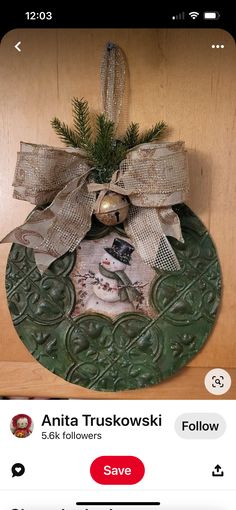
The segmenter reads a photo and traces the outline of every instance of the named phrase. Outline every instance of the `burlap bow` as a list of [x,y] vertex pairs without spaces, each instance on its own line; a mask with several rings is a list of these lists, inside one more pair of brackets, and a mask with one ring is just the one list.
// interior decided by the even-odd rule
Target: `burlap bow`
[[69,251],[74,251],[91,227],[91,217],[97,206],[99,193],[104,193],[109,189],[115,189],[129,198],[130,204],[128,217],[124,224],[125,231],[145,263],[157,269],[172,271],[179,269],[179,262],[166,236],[172,236],[183,242],[179,219],[171,206],[184,200],[189,187],[186,154],[183,142],[171,143],[171,142],[156,144],[143,144],[130,151],[120,165],[119,171],[114,174],[110,185],[101,185],[91,182],[92,169],[83,151],[76,149],[63,149],[40,145],[21,143],[21,150],[18,155],[14,181],[14,197],[41,206],[50,203],[44,210],[38,209],[34,211],[23,225],[16,228],[4,238],[2,242],[13,242],[21,244],[34,250],[36,262],[40,272],[44,272],[53,261]]

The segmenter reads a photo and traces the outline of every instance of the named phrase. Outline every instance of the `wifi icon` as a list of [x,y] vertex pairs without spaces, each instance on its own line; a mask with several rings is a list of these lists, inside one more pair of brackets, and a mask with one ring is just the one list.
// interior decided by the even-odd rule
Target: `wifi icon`
[[199,15],[199,12],[193,11],[194,12],[190,12],[189,15],[194,21]]

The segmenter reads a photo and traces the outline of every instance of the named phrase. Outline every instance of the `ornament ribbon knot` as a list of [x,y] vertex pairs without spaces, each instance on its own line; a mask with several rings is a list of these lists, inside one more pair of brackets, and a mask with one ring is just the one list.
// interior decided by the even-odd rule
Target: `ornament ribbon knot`
[[29,144],[22,142],[18,157],[13,185],[15,198],[28,201],[37,206],[48,206],[34,210],[24,224],[16,228],[4,238],[1,242],[13,242],[21,244],[34,250],[36,263],[40,272],[44,272],[52,262],[66,253],[75,249],[90,230],[92,214],[96,211],[102,198],[109,190],[127,196],[130,202],[128,216],[124,223],[125,231],[144,262],[156,269],[171,271],[178,270],[180,266],[175,254],[166,236],[171,236],[183,241],[178,215],[172,210],[172,205],[183,202],[189,189],[187,158],[183,142],[149,143],[140,145],[128,152],[126,158],[121,163],[118,171],[114,172],[110,184],[97,184],[92,181],[92,166],[81,149],[63,149],[40,145]]

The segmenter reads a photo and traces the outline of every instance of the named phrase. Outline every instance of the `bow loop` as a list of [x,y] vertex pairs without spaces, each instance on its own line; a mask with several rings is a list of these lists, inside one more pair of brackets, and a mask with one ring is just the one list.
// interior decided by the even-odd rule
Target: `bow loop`
[[179,218],[170,207],[184,200],[189,187],[186,153],[183,142],[151,144],[143,144],[128,152],[126,159],[122,161],[118,170],[113,173],[111,182],[102,184],[91,182],[92,168],[83,151],[75,149],[60,149],[46,146],[22,143],[21,151],[18,155],[14,183],[14,196],[19,199],[28,201],[37,205],[42,205],[52,201],[51,205],[42,210],[35,210],[22,226],[18,227],[5,237],[2,242],[15,242],[34,249],[36,262],[40,271],[44,272],[52,262],[68,251],[73,251],[91,228],[91,219],[93,212],[98,210],[102,199],[107,192],[112,191],[129,197],[130,205],[128,217],[124,224],[125,231],[145,262],[157,269],[172,271],[179,269],[179,262],[166,236],[170,235],[183,242]]

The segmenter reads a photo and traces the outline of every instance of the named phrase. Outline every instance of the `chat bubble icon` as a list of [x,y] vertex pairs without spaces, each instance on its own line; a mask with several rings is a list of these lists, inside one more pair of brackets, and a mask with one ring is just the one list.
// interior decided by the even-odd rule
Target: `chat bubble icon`
[[12,477],[19,477],[23,476],[25,472],[25,468],[23,464],[21,463],[14,463],[11,469],[12,473]]

